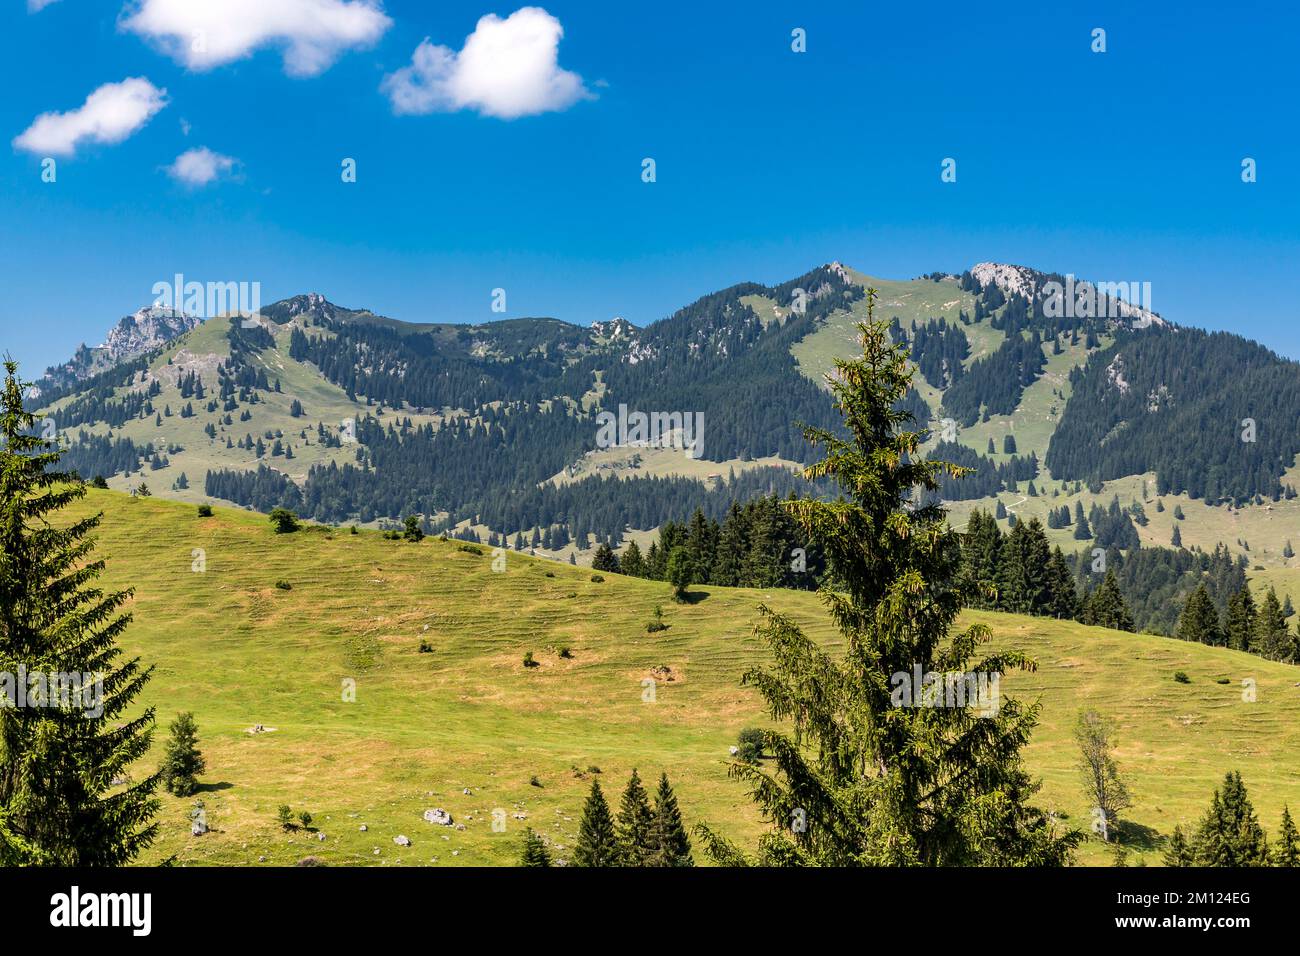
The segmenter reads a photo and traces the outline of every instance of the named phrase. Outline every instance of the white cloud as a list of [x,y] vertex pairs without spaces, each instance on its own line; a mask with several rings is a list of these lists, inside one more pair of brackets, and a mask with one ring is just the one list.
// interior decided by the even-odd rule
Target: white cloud
[[41,11],[46,7],[57,1],[58,0],[28,0],[28,6],[29,12],[34,13]]
[[560,22],[541,7],[524,7],[503,20],[492,13],[481,18],[459,53],[425,39],[414,52],[412,64],[385,77],[382,87],[397,114],[422,114],[470,109],[505,120],[567,108],[579,100],[592,97],[578,74],[558,68],[558,46],[564,30]]
[[40,115],[29,128],[13,140],[14,147],[36,154],[48,156],[72,156],[83,141],[108,144],[121,142],[140,129],[167,104],[166,91],[157,88],[145,78],[139,77],[103,85],[92,93],[80,108],[64,113],[50,112]]
[[192,187],[206,186],[235,168],[237,161],[233,158],[216,153],[206,147],[199,147],[184,152],[165,170],[176,180]]
[[384,14],[379,0],[132,0],[122,18],[121,27],[153,41],[164,53],[193,70],[207,70],[251,55],[257,49],[267,45],[282,47],[286,72],[298,76],[313,76],[327,69],[346,49],[368,45],[379,39],[393,22]]

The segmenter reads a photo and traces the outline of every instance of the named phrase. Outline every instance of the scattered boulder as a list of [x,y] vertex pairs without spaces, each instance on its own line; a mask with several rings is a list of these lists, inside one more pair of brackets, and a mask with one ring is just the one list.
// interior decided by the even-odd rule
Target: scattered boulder
[[393,838],[394,843],[399,846],[407,847],[411,846],[411,841],[405,835],[400,835]]
[[209,828],[204,818],[199,817],[192,821],[191,830],[192,836],[201,836],[207,833]]
[[437,825],[446,826],[450,826],[454,823],[451,815],[445,810],[441,808],[434,808],[425,811],[423,815],[424,820]]

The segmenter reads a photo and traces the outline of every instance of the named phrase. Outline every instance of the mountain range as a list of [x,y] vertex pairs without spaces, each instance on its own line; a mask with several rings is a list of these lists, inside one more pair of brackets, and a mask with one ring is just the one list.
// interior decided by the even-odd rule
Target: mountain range
[[[777,286],[743,283],[708,295],[643,329],[621,318],[584,327],[551,318],[517,318],[480,324],[408,323],[306,294],[275,302],[252,317],[197,318],[154,305],[119,321],[98,348],[85,348],[41,379],[38,414],[58,431],[67,449],[66,462],[86,476],[187,501],[227,501],[264,511],[283,505],[321,523],[387,525],[416,514],[428,530],[497,543],[523,538],[552,556],[586,558],[599,542],[618,547],[699,510],[717,521],[736,502],[761,495],[830,490],[807,484],[798,472],[814,455],[801,427],[840,428],[825,376],[856,349],[856,325],[867,317],[867,288],[876,289],[874,314],[911,353],[918,375],[903,404],[932,435],[931,447],[974,469],[973,476],[940,489],[958,521],[976,507],[1045,520],[1058,543],[1071,544],[1071,531],[1049,519],[1062,509],[1122,498],[1139,508],[1165,498],[1184,500],[1183,545],[1210,549],[1221,542],[1257,560],[1287,564],[1300,434],[1300,367],[1245,338],[1177,326],[1152,308],[1141,283],[1091,284],[1067,275],[986,261],[960,274],[934,273],[909,280],[878,279],[834,261]],[[1171,543],[1163,505],[1135,526],[1144,545]],[[703,423],[692,450],[679,442],[693,415]],[[612,442],[599,425],[615,416],[625,425]]]

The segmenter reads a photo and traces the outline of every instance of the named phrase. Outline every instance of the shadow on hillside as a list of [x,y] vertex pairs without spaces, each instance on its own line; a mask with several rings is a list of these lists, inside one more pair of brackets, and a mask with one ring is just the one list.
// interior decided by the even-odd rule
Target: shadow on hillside
[[1129,821],[1120,821],[1118,825],[1118,842],[1130,850],[1151,851],[1163,848],[1168,839],[1151,827]]
[[687,591],[682,593],[679,599],[679,603],[694,605],[699,604],[710,597],[710,592],[704,591]]
[[222,782],[207,784],[199,784],[197,788],[196,792],[217,792],[231,789],[235,786],[231,782]]

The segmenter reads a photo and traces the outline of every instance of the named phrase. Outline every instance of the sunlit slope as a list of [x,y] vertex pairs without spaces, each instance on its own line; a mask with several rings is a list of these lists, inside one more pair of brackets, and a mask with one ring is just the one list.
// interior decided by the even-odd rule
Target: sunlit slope
[[[219,508],[214,518],[199,518],[190,505],[94,491],[77,511],[105,510],[99,553],[108,560],[107,585],[137,588],[125,649],[158,666],[146,695],[162,724],[149,765],[158,762],[167,723],[181,710],[195,712],[209,766],[203,798],[213,832],[197,838],[188,833],[191,801],[165,797],[162,838],[148,861],[289,864],[312,854],[332,864],[476,865],[514,862],[525,824],[570,849],[594,766],[607,791],[619,791],[634,766],[646,777],[669,771],[689,823],[705,821],[745,843],[762,827],[741,787],[727,778],[728,749],[741,728],[762,722],[759,701],[738,679],[765,654],[750,632],[760,600],[789,612],[820,640],[835,639],[816,595],[707,587],[694,605],[673,604],[667,585],[610,575],[595,583],[589,570],[508,554],[504,571],[493,572],[491,551],[476,555],[435,539],[414,544],[317,527],[278,537],[263,516]],[[1149,830],[1145,845],[1198,816],[1225,770],[1240,768],[1266,826],[1275,827],[1284,800],[1300,804],[1300,670],[1230,651],[1040,619],[972,612],[993,628],[997,643],[1035,655],[1038,672],[1007,676],[1003,692],[1043,700],[1042,724],[1028,753],[1030,767],[1045,780],[1039,803],[1086,827],[1088,809],[1078,784],[1071,726],[1080,707],[1096,707],[1118,721],[1121,761],[1136,798],[1130,819]],[[280,832],[274,817],[280,803],[311,812],[319,834]],[[464,831],[423,822],[424,810],[447,808]],[[668,630],[646,633],[656,603],[662,605]],[[657,682],[651,702],[644,681],[666,666],[674,680]],[[1257,681],[1257,702],[1242,701],[1242,679]],[[1084,861],[1109,858],[1093,843],[1080,854]],[[492,831],[495,809],[505,810],[506,832]],[[355,703],[343,700],[346,680],[355,680]],[[1158,862],[1158,851],[1137,846],[1149,863]],[[528,650],[541,666],[522,666]],[[1181,669],[1192,683],[1172,680]]]

